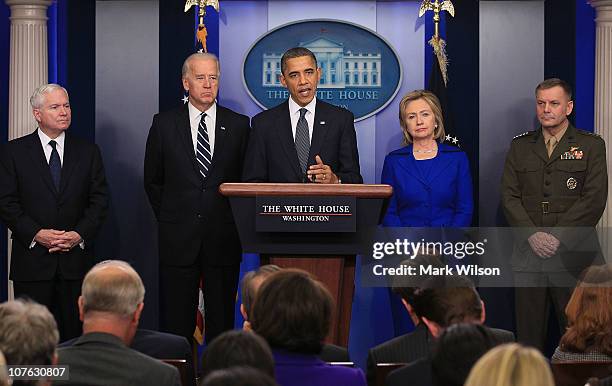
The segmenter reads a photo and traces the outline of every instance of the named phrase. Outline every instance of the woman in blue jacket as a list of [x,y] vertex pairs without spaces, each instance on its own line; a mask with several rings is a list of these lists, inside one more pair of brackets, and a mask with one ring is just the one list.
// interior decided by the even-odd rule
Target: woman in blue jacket
[[459,148],[443,143],[445,134],[442,111],[438,98],[431,92],[424,90],[415,90],[402,98],[399,108],[399,117],[404,137],[405,146],[388,154],[385,159],[380,183],[392,185],[393,192],[383,224],[387,226],[438,227],[467,227],[471,224],[473,209],[472,184],[467,156]]

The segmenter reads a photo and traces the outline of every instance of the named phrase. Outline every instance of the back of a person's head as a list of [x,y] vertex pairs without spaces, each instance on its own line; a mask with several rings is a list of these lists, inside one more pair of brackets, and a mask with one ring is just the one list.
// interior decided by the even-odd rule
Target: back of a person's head
[[445,328],[453,324],[460,323],[479,322],[483,314],[483,309],[481,300],[472,283],[469,279],[458,276],[450,276],[446,277],[437,277],[429,279],[414,291],[412,302],[411,304],[418,317],[425,318],[438,324],[440,327]]
[[214,371],[205,377],[200,386],[278,386],[273,377],[254,368],[250,367],[239,366]]
[[17,299],[0,304],[0,351],[4,354],[7,365],[51,365],[53,361],[57,344],[59,340],[59,335],[56,322],[53,316],[45,306],[28,300]]
[[[429,279],[429,275],[419,275],[400,275],[392,276],[391,282],[392,292],[396,294],[409,304],[412,304],[415,290],[420,287]],[[409,269],[409,267],[415,267],[418,273],[421,266],[425,267],[429,266],[434,267],[442,267],[443,264],[438,255],[418,254],[413,258],[404,260],[399,263],[399,267],[406,267],[403,269]]]
[[286,269],[271,275],[262,285],[258,292],[252,308],[251,325],[254,331],[267,340],[272,348],[280,348],[296,352],[316,354],[320,352],[323,340],[329,331],[332,313],[333,300],[328,290],[308,273],[304,271],[293,269]]
[[10,385],[10,378],[9,380],[6,364],[7,366],[4,356],[0,350],[0,386],[6,386]]
[[594,351],[600,352],[612,357],[612,264],[597,266],[591,266],[584,271],[565,309],[568,321],[568,327],[560,342],[560,347],[563,351],[580,353]]
[[261,266],[255,270],[247,273],[243,278],[241,284],[241,297],[244,308],[247,315],[249,314],[259,286],[260,286],[267,277],[281,270],[279,266],[271,264]]
[[86,315],[91,312],[100,312],[112,314],[123,317],[127,317],[133,314],[144,299],[145,289],[142,280],[138,274],[127,262],[116,260],[109,260],[97,264],[87,273],[83,281],[82,288],[82,293],[83,313]]
[[536,349],[525,347],[519,344],[513,343],[502,345],[492,349],[479,360],[472,369],[466,381],[465,386],[554,386],[553,377],[548,362]]
[[437,341],[432,360],[432,368],[434,376],[434,384],[442,386],[463,386],[464,383],[471,369],[478,359],[496,345],[495,341],[490,332],[485,326],[477,324],[471,323],[469,324],[456,324],[449,327],[445,330]]
[[240,330],[232,330],[224,333],[213,340],[211,344],[207,347],[202,356],[202,376],[204,377],[216,370],[224,369],[235,366],[246,366],[255,368],[273,377],[274,375],[274,361],[271,350],[265,340],[253,332],[248,332]]

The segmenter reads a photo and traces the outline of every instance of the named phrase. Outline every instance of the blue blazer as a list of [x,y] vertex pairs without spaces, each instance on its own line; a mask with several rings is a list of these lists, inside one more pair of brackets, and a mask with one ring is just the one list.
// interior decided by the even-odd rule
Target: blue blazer
[[471,225],[473,209],[472,182],[470,174],[468,160],[465,153],[456,147],[440,143],[438,147],[438,154],[433,160],[428,174],[423,176],[414,156],[412,144],[389,153],[385,159],[380,183],[391,185],[394,190],[382,224],[387,226],[440,227],[466,227]]

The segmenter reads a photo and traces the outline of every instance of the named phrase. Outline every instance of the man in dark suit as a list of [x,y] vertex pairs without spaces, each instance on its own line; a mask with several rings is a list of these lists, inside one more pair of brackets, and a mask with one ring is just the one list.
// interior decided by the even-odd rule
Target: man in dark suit
[[409,384],[413,386],[459,386],[464,384],[472,367],[482,355],[495,346],[507,342],[499,341],[500,336],[493,333],[491,329],[477,323],[459,323],[452,325],[445,329],[441,335],[436,341],[435,347],[429,356],[419,359],[403,367],[388,374],[385,381],[385,386],[399,386]]
[[[167,333],[139,328],[137,329],[129,347],[134,350],[160,360],[169,359],[183,359],[187,362],[185,370],[189,377],[195,381],[195,377],[192,347],[185,337]],[[77,342],[79,338],[75,338],[58,344],[58,348],[73,346]]]
[[63,347],[58,350],[59,364],[70,366],[69,381],[56,384],[93,385],[181,385],[178,370],[174,367],[152,358],[128,347],[133,340],[144,305],[145,288],[140,277],[130,265],[122,261],[112,260],[99,263],[88,272],[83,281],[82,294],[78,300],[79,315],[83,323],[83,334],[71,347]]
[[219,184],[226,182],[239,182],[249,134],[249,118],[216,104],[220,72],[218,59],[213,54],[195,53],[185,60],[182,72],[184,89],[189,92],[189,103],[178,109],[155,115],[147,141],[144,166],[144,185],[158,223],[160,274],[160,306],[161,328],[165,331],[184,336],[191,342],[196,322],[196,309],[198,305],[198,285],[202,277],[205,312],[206,339],[207,343],[224,331],[233,328],[235,300],[242,249],[228,200],[218,192]]
[[61,339],[67,339],[80,335],[81,327],[76,306],[83,276],[93,264],[93,240],[105,217],[108,204],[108,191],[100,152],[97,146],[72,136],[66,132],[71,122],[71,112],[67,90],[57,84],[48,84],[39,87],[29,99],[39,128],[31,134],[11,141],[0,148],[0,217],[12,232],[12,248],[10,274],[16,297],[26,296],[48,307],[57,321]]
[[[387,341],[369,350],[367,364],[367,373],[369,384],[373,384],[377,363],[409,363],[429,356],[435,341],[447,327],[459,323],[484,323],[485,317],[484,305],[470,280],[461,277],[449,276],[447,277],[433,277],[425,281],[418,290],[406,292],[412,294],[408,299],[401,299],[408,312],[417,317],[419,322],[414,331]],[[489,330],[494,340],[498,342],[514,342],[514,335],[509,331],[490,328]]]
[[321,76],[321,69],[317,67],[316,58],[312,52],[302,47],[296,47],[285,52],[281,59],[281,82],[288,90],[290,94],[288,101],[255,116],[252,121],[252,131],[246,158],[243,176],[245,182],[303,182],[310,181],[320,183],[363,183],[360,171],[353,114],[346,110],[332,105],[315,98],[317,85]]

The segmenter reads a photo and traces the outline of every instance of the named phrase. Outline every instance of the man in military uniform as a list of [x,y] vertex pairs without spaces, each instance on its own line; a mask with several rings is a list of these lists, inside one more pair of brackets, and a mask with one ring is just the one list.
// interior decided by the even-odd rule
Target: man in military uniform
[[605,208],[607,193],[607,172],[604,140],[595,134],[576,129],[568,120],[573,108],[571,88],[565,81],[554,78],[543,81],[536,87],[536,111],[541,128],[514,137],[506,159],[502,181],[502,203],[508,223],[514,228],[518,238],[513,252],[512,263],[516,281],[515,299],[518,341],[544,350],[547,333],[546,329],[551,299],[562,333],[566,325],[564,310],[572,290],[567,281],[559,282],[559,278],[575,277],[584,268],[593,262],[598,243],[594,229]]

